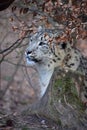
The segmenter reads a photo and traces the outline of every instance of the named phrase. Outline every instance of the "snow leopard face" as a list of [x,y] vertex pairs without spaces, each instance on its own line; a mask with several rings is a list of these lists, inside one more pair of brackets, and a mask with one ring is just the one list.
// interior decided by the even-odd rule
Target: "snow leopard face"
[[46,39],[44,39],[44,34],[40,34],[36,33],[37,34],[33,35],[34,36],[30,38],[29,45],[26,51],[26,53],[27,63],[32,65],[35,64],[45,64],[46,63],[53,58],[53,55],[49,46]]

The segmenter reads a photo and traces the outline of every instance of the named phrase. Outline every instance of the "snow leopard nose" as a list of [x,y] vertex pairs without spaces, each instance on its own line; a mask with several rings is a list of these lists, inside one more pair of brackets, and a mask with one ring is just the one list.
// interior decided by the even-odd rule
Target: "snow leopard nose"
[[27,55],[31,54],[33,52],[28,50],[26,53],[27,53]]

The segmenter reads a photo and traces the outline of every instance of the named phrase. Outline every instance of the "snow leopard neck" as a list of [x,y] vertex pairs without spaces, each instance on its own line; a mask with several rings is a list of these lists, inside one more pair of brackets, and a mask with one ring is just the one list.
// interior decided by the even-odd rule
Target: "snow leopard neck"
[[51,78],[54,70],[54,69],[52,66],[51,68],[44,65],[38,65],[37,68],[39,76],[39,80],[41,88],[40,91],[40,98],[43,97],[47,89]]

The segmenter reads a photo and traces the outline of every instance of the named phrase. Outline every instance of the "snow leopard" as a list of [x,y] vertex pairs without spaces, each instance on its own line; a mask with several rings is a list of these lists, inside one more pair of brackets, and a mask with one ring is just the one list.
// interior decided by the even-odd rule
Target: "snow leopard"
[[74,72],[79,72],[84,75],[84,85],[83,83],[84,91],[84,96],[87,102],[87,58],[83,56],[81,52],[76,48],[72,46],[71,46],[70,42],[59,41],[57,40],[60,35],[61,37],[62,32],[61,30],[47,29],[40,26],[38,29],[38,31],[32,35],[29,39],[29,44],[27,48],[25,53],[27,64],[27,65],[31,66],[35,66],[37,70],[39,75],[41,88],[40,95],[42,98],[45,93],[49,84],[51,78],[55,68],[56,67],[69,71],[70,70]]

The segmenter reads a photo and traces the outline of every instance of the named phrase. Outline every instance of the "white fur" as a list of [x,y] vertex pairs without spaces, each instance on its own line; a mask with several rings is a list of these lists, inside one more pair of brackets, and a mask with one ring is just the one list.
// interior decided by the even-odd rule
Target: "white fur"
[[41,90],[40,97],[42,97],[45,93],[46,91],[50,81],[52,75],[54,70],[54,68],[48,69],[49,68],[45,68],[47,67],[43,65],[44,66],[38,66],[37,68],[39,75],[39,79],[41,87],[41,88],[40,92]]

